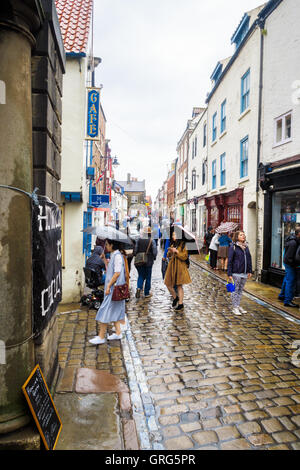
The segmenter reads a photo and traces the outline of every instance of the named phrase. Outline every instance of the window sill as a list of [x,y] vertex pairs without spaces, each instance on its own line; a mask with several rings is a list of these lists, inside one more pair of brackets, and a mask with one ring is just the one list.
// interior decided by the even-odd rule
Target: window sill
[[292,142],[292,139],[288,139],[288,140],[280,142],[281,143],[274,144],[272,148],[276,148],[282,146],[291,142]]
[[217,142],[217,139],[211,143],[211,147],[215,146]]
[[218,193],[218,190],[216,189],[214,189],[210,191],[210,194],[213,194]]
[[219,137],[219,141],[221,139],[227,134],[227,130],[224,130],[220,136]]
[[227,186],[225,185],[224,185],[219,188],[220,192],[222,189],[222,191],[227,189]]
[[247,177],[240,178],[239,184],[240,182],[240,184],[243,183],[248,182],[250,180],[249,176],[245,176]]
[[238,119],[238,121],[242,120],[249,112],[250,114],[251,108],[247,108],[244,112],[243,110],[243,114],[242,112]]

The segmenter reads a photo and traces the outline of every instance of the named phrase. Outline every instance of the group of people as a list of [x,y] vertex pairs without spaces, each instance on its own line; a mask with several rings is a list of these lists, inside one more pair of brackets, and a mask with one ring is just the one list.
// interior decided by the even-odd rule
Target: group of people
[[[122,242],[107,239],[104,246],[101,251],[97,245],[91,258],[92,258],[92,265],[105,263],[105,270],[104,299],[96,315],[96,321],[100,323],[100,331],[98,335],[88,341],[94,345],[102,344],[106,342],[107,327],[109,323],[114,323],[115,327],[115,332],[107,337],[108,340],[122,339],[122,325],[125,325],[125,300],[113,300],[113,292],[115,286],[129,286],[130,278],[130,266],[127,259],[128,254],[124,249]],[[187,262],[189,257],[186,247],[186,240],[182,232],[179,237],[175,227],[168,242],[167,254],[168,266],[165,275],[165,283],[172,297],[172,306],[176,311],[180,311],[184,309],[183,300],[184,294],[183,285],[191,282]],[[151,295],[150,291],[151,287],[152,268],[157,256],[157,246],[156,242],[152,237],[152,231],[151,227],[145,227],[142,236],[135,242],[132,255],[135,259],[139,253],[146,253],[146,260],[144,264],[137,265],[138,277],[137,283],[136,298],[140,298],[142,289],[144,288],[144,297],[147,298]],[[97,263],[97,256],[102,261]]]
[[228,262],[228,258],[229,248],[233,241],[228,233],[216,233],[213,227],[209,227],[205,237],[206,252],[209,254],[210,265],[212,269],[217,270],[218,268],[218,259],[220,263],[220,269],[227,272]]
[[[122,327],[125,323],[125,300],[113,300],[113,291],[115,286],[129,285],[130,269],[127,259],[128,254],[120,242],[113,240],[106,240],[105,247],[100,250],[96,250],[93,260],[98,256],[104,264],[106,272],[104,289],[105,293],[103,301],[96,315],[96,321],[100,322],[100,334],[88,341],[95,345],[105,343],[108,323],[115,323],[115,333],[107,337],[108,340],[122,339]],[[236,231],[231,238],[226,234],[217,235],[210,229],[211,240],[206,236],[206,242],[212,259],[219,256],[223,261],[223,269],[227,270],[229,282],[234,283],[235,289],[231,294],[232,312],[237,316],[247,312],[240,306],[243,291],[247,280],[252,277],[252,260],[244,231]],[[164,275],[164,282],[171,295],[172,306],[177,313],[184,309],[184,294],[183,285],[191,283],[189,271],[189,256],[186,246],[187,240],[182,230],[178,227],[174,226],[170,232],[170,238],[165,241],[163,260],[167,265]],[[139,298],[144,287],[144,298],[150,297],[152,268],[157,256],[157,245],[152,236],[152,227],[145,227],[141,237],[136,241],[131,257],[137,257],[138,253],[146,253],[145,262],[136,265],[138,274],[136,298]],[[300,241],[300,228],[294,236],[289,238],[286,243],[284,261],[286,273],[279,299],[284,301],[285,306],[297,306],[292,303],[295,287],[295,273],[297,266],[300,266],[300,253],[299,249]]]

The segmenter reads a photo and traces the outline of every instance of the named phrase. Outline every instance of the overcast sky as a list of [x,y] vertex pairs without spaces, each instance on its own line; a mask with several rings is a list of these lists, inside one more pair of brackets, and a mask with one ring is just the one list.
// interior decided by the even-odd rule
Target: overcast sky
[[111,140],[112,156],[117,155],[120,165],[115,173],[116,179],[125,180],[128,173],[140,180],[146,179],[146,192],[154,199],[160,186],[166,178],[168,164],[176,158],[176,146],[185,129],[187,121],[191,116],[193,107],[204,106],[207,93],[211,89],[210,76],[218,61],[233,54],[235,48],[231,44],[231,38],[244,13],[264,3],[256,0],[94,0],[94,55],[103,59],[96,72],[96,87],[103,83],[102,102],[107,121],[106,137]]

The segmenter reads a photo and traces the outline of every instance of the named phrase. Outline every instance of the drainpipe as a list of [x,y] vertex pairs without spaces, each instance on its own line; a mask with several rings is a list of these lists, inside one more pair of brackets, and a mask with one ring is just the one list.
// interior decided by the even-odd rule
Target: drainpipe
[[257,147],[257,160],[256,183],[256,244],[255,267],[255,280],[258,281],[258,252],[259,238],[258,240],[259,232],[258,226],[259,222],[259,193],[260,189],[258,175],[258,171],[261,160],[261,146],[262,116],[262,109],[263,87],[263,70],[264,48],[264,34],[263,30],[265,25],[265,20],[261,20],[258,24],[260,28],[261,37],[260,40],[260,66],[259,89],[259,95],[258,118],[258,124]]

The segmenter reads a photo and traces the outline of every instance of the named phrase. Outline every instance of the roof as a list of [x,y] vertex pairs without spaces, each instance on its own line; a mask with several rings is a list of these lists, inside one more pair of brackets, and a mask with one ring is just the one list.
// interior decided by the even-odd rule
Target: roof
[[67,54],[78,54],[85,55],[87,51],[87,48],[93,8],[93,0],[55,0],[56,7],[65,48]]
[[127,192],[144,192],[145,190],[145,182],[144,180],[142,181],[130,181],[129,183],[126,181],[117,181],[117,185],[118,184],[124,187],[124,191]]

